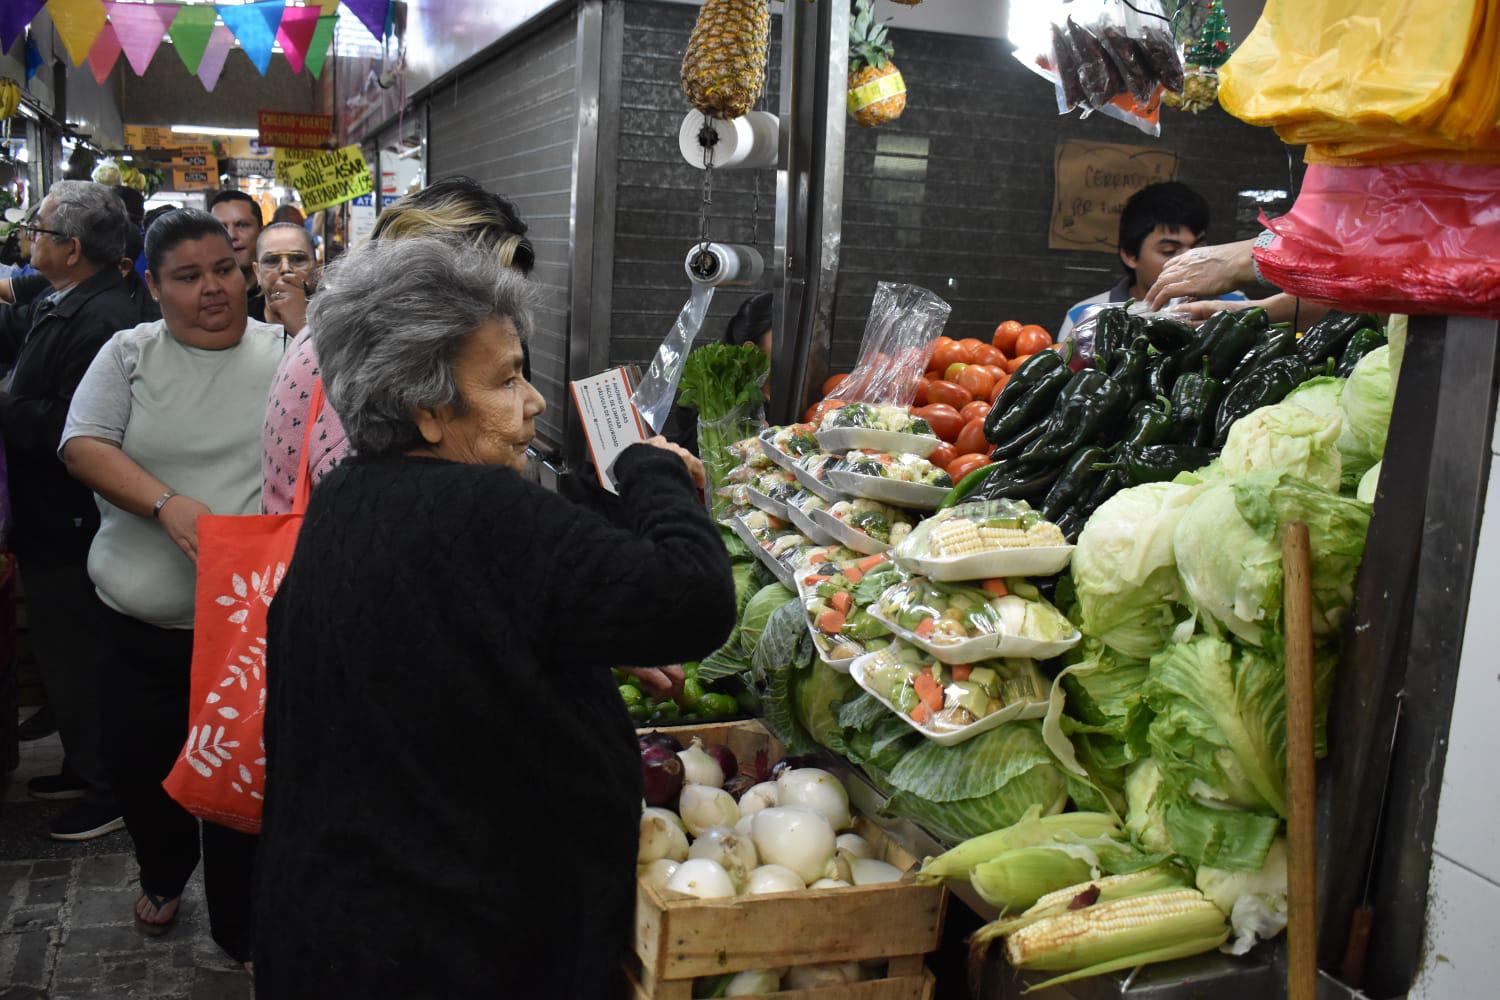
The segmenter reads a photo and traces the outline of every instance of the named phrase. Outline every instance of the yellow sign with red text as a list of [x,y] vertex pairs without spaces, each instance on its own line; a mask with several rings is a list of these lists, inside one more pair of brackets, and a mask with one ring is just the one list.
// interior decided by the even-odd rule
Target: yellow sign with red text
[[304,211],[310,214],[370,193],[374,191],[374,176],[358,145],[350,145],[295,164],[288,170],[288,178],[300,194]]

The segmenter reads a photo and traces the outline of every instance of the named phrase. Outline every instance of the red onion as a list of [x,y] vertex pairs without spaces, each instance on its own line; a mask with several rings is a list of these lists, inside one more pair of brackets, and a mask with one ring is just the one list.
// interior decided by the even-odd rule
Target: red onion
[[716,761],[727,780],[736,776],[739,772],[738,763],[733,753],[726,746],[719,744],[706,744],[702,747],[706,753]]
[[662,747],[652,747],[642,756],[642,774],[645,800],[649,806],[666,807],[676,800],[682,788],[684,769],[682,763],[674,754]]
[[741,774],[735,776],[725,783],[724,790],[730,793],[734,799],[738,802],[746,791],[753,787],[758,783],[753,776]]
[[655,731],[638,736],[638,741],[643,751],[647,746],[654,745],[665,746],[674,754],[683,749],[682,744],[670,734],[662,731]]

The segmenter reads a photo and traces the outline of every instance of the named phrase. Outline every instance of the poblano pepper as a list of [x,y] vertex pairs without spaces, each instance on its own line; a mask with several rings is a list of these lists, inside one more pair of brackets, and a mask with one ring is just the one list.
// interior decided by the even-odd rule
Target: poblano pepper
[[1102,371],[1108,371],[1113,367],[1118,352],[1124,349],[1130,338],[1130,316],[1125,308],[1116,306],[1104,309],[1097,316],[1094,333],[1093,362],[1095,368]]
[[1202,362],[1202,371],[1183,374],[1175,384],[1171,398],[1171,414],[1172,428],[1169,437],[1172,444],[1207,446],[1213,437],[1216,415],[1224,394],[1224,384],[1210,373],[1210,361],[1205,357]]
[[1149,342],[1146,338],[1140,337],[1133,341],[1130,346],[1116,350],[1114,357],[1114,364],[1109,371],[1111,378],[1123,385],[1130,391],[1132,400],[1140,399],[1146,394],[1147,369],[1150,363]]
[[1272,360],[1251,372],[1229,390],[1219,407],[1215,420],[1213,442],[1215,447],[1222,447],[1233,423],[1256,409],[1278,403],[1312,375],[1302,358],[1293,355]]
[[987,479],[969,496],[971,500],[1023,499],[1030,500],[1043,496],[1060,474],[1061,466],[1053,462],[1040,465],[1021,463],[1018,467]]
[[1107,453],[1096,445],[1087,445],[1076,450],[1063,465],[1056,480],[1049,490],[1041,507],[1042,516],[1050,521],[1055,521],[1083,495],[1090,493],[1098,480],[1107,471],[1096,467],[1107,460]]
[[1121,445],[1138,447],[1162,442],[1166,440],[1171,430],[1171,403],[1166,397],[1159,397],[1154,401],[1141,401],[1133,407],[1127,418],[1125,431],[1121,439]]
[[985,438],[993,444],[1002,442],[1048,412],[1058,396],[1073,376],[1065,358],[1058,351],[1044,350],[1037,353],[1017,368],[996,400],[985,420]]
[[1335,314],[1326,317],[1313,325],[1298,342],[1297,353],[1311,369],[1316,369],[1329,359],[1339,357],[1355,333],[1360,329],[1377,325],[1374,317],[1364,314]]
[[1131,390],[1102,372],[1087,369],[1077,374],[1054,410],[1047,431],[1021,454],[1020,459],[1025,462],[1036,463],[1056,462],[1086,444],[1095,442],[1107,428],[1113,427],[1127,411],[1133,400]]
[[1129,485],[1136,486],[1152,482],[1169,481],[1181,473],[1194,471],[1212,462],[1216,453],[1209,448],[1176,444],[1156,444],[1137,448],[1131,447],[1123,448],[1117,465]]
[[1376,329],[1367,327],[1356,332],[1350,339],[1338,363],[1335,374],[1341,377],[1348,377],[1361,359],[1370,352],[1386,345],[1387,341],[1385,334]]
[[1190,326],[1163,315],[1157,315],[1143,321],[1142,328],[1151,345],[1164,354],[1172,353],[1185,347],[1193,340],[1194,332]]
[[1225,379],[1251,349],[1255,347],[1261,335],[1270,325],[1265,309],[1257,307],[1238,313],[1234,321],[1223,326],[1207,347],[1206,354],[1210,373],[1217,379]]
[[1230,385],[1237,383],[1248,373],[1266,363],[1294,352],[1297,344],[1296,334],[1287,327],[1272,327],[1263,334],[1257,344],[1247,353],[1230,374],[1227,381]]

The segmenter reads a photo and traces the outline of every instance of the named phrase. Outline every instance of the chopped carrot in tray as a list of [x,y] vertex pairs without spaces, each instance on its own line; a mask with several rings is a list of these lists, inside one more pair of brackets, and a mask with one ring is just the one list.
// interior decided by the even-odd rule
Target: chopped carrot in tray
[[826,634],[835,635],[840,633],[846,620],[847,615],[835,610],[829,610],[820,615],[818,621],[818,628]]
[[968,681],[972,671],[972,666],[964,664],[956,664],[951,667],[954,681]]
[[917,636],[924,638],[931,636],[935,628],[935,618],[928,616],[922,620],[914,631]]
[[999,578],[994,578],[983,581],[982,587],[985,591],[999,597],[1004,597],[1009,595],[1009,591],[1005,584],[1004,580]]
[[852,608],[852,595],[846,591],[840,591],[831,598],[830,603],[834,609],[847,616]]

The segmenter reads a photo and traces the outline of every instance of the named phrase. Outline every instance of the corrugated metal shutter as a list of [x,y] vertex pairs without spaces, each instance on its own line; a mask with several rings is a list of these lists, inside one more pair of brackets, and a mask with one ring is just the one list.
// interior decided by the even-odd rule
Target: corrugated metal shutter
[[514,201],[527,224],[538,262],[531,277],[541,290],[531,348],[533,380],[549,406],[537,423],[538,436],[554,448],[563,442],[566,407],[570,266],[569,231],[577,105],[575,89],[576,36],[575,15],[570,15],[432,95],[429,106],[430,178],[434,180],[455,174],[465,174]]
[[[697,7],[651,2],[625,3],[614,272],[609,357],[612,364],[649,362],[688,297],[689,286],[682,262],[698,235],[702,171],[684,162],[677,139],[683,116],[691,109],[678,84],[681,60],[697,14]],[[771,290],[770,269],[776,205],[775,171],[715,171],[709,236],[719,242],[750,243],[756,173],[759,177],[759,223],[754,238],[769,271],[756,290],[721,289],[716,292],[700,343],[721,337],[726,321],[751,293]],[[780,17],[772,17],[769,82],[764,106],[774,113],[779,108]]]

